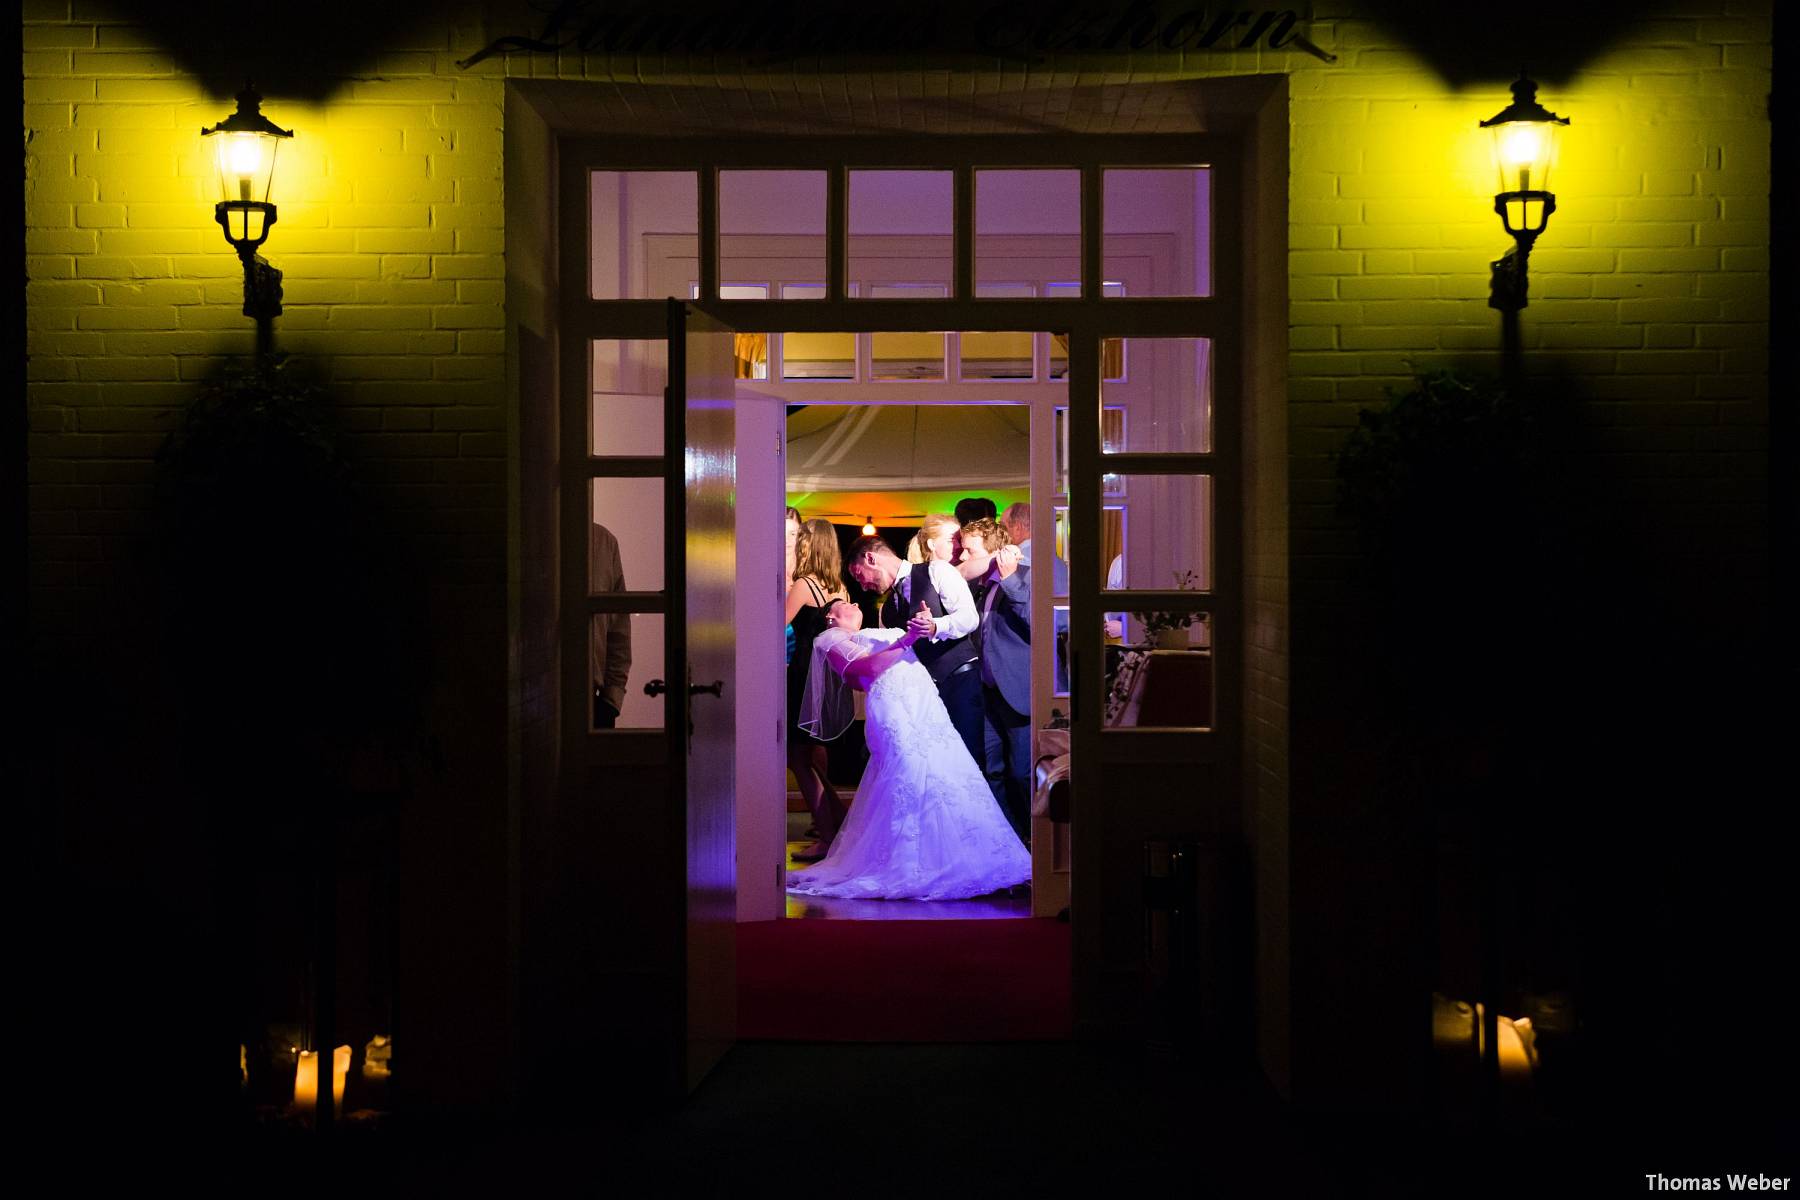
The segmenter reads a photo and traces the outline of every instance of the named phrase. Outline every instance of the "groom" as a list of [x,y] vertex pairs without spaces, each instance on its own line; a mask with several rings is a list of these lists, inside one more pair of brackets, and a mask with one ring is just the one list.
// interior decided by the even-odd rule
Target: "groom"
[[983,689],[974,634],[980,620],[967,583],[952,565],[938,560],[907,566],[879,535],[866,535],[851,546],[847,571],[864,590],[889,593],[878,614],[881,627],[915,629],[921,637],[913,651],[931,676],[956,731],[978,765],[984,760]]
[[1030,844],[1031,700],[1031,600],[1030,569],[1019,546],[1012,543],[1007,529],[993,520],[979,519],[962,526],[959,536],[960,549],[959,573],[969,581],[980,616],[977,637],[980,652],[979,669],[983,681],[984,753],[980,760],[991,791],[1022,843]]

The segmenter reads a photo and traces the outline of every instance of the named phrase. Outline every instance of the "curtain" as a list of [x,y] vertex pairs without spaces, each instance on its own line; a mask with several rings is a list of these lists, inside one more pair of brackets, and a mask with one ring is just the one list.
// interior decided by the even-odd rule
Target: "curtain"
[[735,377],[741,379],[756,378],[756,366],[768,362],[768,335],[764,333],[734,334]]
[[[1101,533],[1102,549],[1101,557],[1102,585],[1105,581],[1105,574],[1109,569],[1114,558],[1122,554],[1124,549],[1123,538],[1123,513],[1121,509],[1107,508],[1102,511]],[[1131,582],[1128,576],[1123,582],[1123,586],[1130,586]]]

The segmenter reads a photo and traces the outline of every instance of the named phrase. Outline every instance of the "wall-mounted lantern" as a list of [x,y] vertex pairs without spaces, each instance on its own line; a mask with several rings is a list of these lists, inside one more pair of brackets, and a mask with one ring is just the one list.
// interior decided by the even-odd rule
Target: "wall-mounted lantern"
[[238,252],[245,269],[244,314],[263,322],[281,313],[281,273],[256,254],[277,218],[277,209],[270,199],[274,162],[280,141],[293,136],[292,131],[279,128],[260,112],[261,95],[250,85],[237,95],[237,111],[213,127],[202,129],[202,137],[214,138],[220,193],[214,215],[229,244]]
[[1506,232],[1515,239],[1515,247],[1493,265],[1490,306],[1509,312],[1527,306],[1527,260],[1536,237],[1543,232],[1556,206],[1554,194],[1549,190],[1550,170],[1555,163],[1559,130],[1571,122],[1543,108],[1536,98],[1537,85],[1522,72],[1511,88],[1513,103],[1479,126],[1491,130],[1493,157],[1500,185],[1493,204]]

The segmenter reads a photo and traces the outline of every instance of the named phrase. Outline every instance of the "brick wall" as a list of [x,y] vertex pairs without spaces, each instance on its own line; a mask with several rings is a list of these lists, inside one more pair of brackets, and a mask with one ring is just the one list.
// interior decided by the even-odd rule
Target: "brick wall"
[[[401,34],[317,103],[269,91],[266,112],[299,132],[278,163],[279,220],[266,253],[287,275],[277,341],[333,387],[379,533],[418,577],[431,669],[431,725],[446,756],[409,849],[413,871],[466,876],[465,896],[498,879],[505,744],[505,435],[502,103],[506,76],[692,81],[690,65],[648,57],[619,64],[578,56],[493,59],[465,72],[454,61],[531,17],[488,28],[468,4]],[[210,154],[196,131],[229,113],[229,95],[203,93],[193,63],[94,0],[25,0],[24,19],[32,619],[39,650],[67,681],[70,745],[127,764],[57,781],[77,810],[64,831],[96,874],[133,859],[129,808],[103,800],[145,762],[166,763],[152,687],[98,701],[109,679],[157,677],[151,613],[120,602],[150,571],[151,457],[200,381],[222,358],[251,349],[238,265],[211,222]],[[1560,207],[1536,253],[1523,334],[1535,370],[1581,394],[1601,471],[1620,481],[1611,502],[1671,535],[1669,552],[1714,578],[1755,582],[1765,541],[1771,24],[1768,5],[1721,0],[1635,21],[1567,79],[1543,81],[1546,105],[1572,118],[1556,188]],[[1326,720],[1343,610],[1350,545],[1334,508],[1332,457],[1357,410],[1422,367],[1495,363],[1497,316],[1486,306],[1487,262],[1503,250],[1478,120],[1506,101],[1503,64],[1478,84],[1450,86],[1407,43],[1348,4],[1318,3],[1310,34],[1340,61],[1267,50],[1228,57],[1154,55],[1007,70],[994,86],[1027,91],[1082,84],[1277,71],[1290,73],[1288,426],[1292,645],[1258,655],[1259,685],[1273,698],[1293,670],[1295,763],[1319,762],[1349,736]],[[1295,800],[1295,855],[1366,831],[1362,807]],[[449,943],[454,921],[421,922],[420,967],[495,960]],[[1295,955],[1339,936],[1351,948],[1382,936],[1345,915],[1296,930]],[[943,74],[894,68],[892,96],[936,95]],[[1329,992],[1352,969],[1347,949],[1295,983]],[[472,966],[462,981],[490,1016],[503,1004]],[[723,70],[722,92],[789,82]],[[1294,790],[1336,794],[1302,764]],[[467,925],[497,937],[497,915],[469,912]]]

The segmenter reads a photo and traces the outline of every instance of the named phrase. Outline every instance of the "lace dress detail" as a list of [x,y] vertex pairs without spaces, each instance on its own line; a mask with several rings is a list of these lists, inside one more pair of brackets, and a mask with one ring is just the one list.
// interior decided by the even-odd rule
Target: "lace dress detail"
[[[847,819],[825,860],[788,875],[788,891],[832,897],[944,900],[974,897],[1026,882],[1030,877],[1030,856],[997,805],[983,775],[959,737],[926,670],[908,650],[905,659],[886,670],[868,691],[865,734],[871,756]],[[897,630],[867,630],[855,638],[874,650],[898,638]]]

